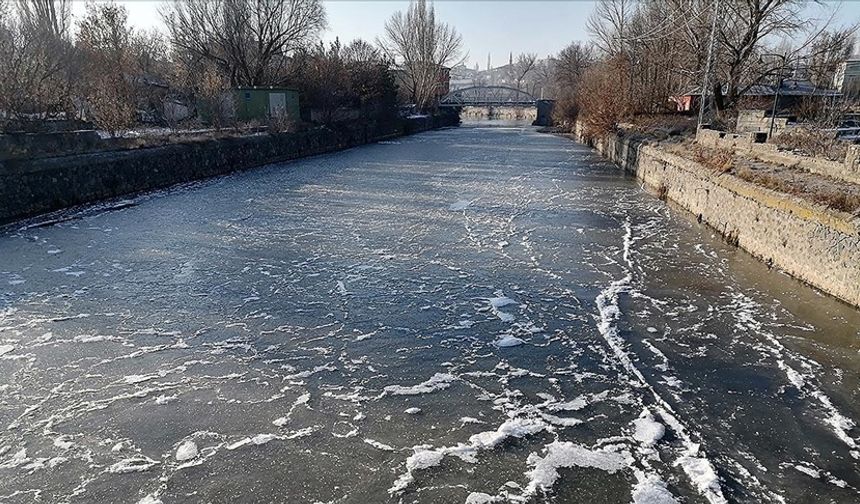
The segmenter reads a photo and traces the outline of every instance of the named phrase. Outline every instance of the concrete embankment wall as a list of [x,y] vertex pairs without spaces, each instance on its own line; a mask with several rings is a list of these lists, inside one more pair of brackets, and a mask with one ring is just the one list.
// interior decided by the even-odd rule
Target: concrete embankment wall
[[537,107],[492,106],[474,107],[470,106],[462,109],[460,114],[462,118],[479,119],[487,118],[492,119],[526,120],[533,121],[537,118]]
[[608,136],[588,143],[605,156],[636,176],[661,196],[675,203],[696,215],[698,220],[707,224],[723,235],[731,243],[736,244],[754,256],[821,290],[855,306],[860,306],[860,218],[810,203],[804,200],[755,185],[729,174],[718,174],[697,163],[668,152],[658,144],[650,145],[618,136]]
[[455,116],[417,118],[397,122],[389,127],[369,131],[362,127],[337,129],[321,128],[295,133],[264,134],[173,144],[149,148],[88,153],[36,159],[0,159],[0,225],[51,211],[219,175],[272,163],[340,150],[384,139],[456,124]]

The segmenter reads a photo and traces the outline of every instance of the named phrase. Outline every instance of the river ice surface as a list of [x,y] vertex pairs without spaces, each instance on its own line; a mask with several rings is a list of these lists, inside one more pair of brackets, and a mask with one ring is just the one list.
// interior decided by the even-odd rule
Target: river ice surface
[[121,202],[68,212],[7,229],[0,237],[0,502],[172,504],[189,502],[412,503],[586,502],[591,503],[847,503],[860,501],[860,314],[758,262],[720,239],[685,213],[667,206],[584,146],[525,127],[446,129],[206,181]]

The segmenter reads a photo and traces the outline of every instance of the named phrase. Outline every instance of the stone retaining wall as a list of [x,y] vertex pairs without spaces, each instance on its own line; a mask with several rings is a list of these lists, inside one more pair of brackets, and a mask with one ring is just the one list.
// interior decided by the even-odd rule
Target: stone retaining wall
[[587,142],[604,155],[635,175],[661,195],[696,215],[698,220],[707,224],[719,232],[731,243],[736,244],[769,265],[775,266],[795,277],[855,306],[860,306],[860,218],[832,210],[752,184],[729,174],[718,174],[697,163],[667,152],[658,145],[650,145],[617,135]]
[[454,115],[396,122],[389,127],[369,131],[363,127],[335,129],[322,128],[296,133],[266,134],[173,144],[149,148],[91,153],[36,159],[14,159],[0,161],[0,225],[51,211],[129,194],[166,187],[176,184],[287,160],[339,150],[405,134],[456,124],[458,118]]

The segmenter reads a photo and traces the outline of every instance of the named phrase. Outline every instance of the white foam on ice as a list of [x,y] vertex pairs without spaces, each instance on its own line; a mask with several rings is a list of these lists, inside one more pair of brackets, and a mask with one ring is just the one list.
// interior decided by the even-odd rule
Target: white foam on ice
[[494,448],[499,444],[508,438],[512,437],[519,438],[537,433],[547,429],[548,425],[541,420],[533,419],[514,418],[506,421],[494,431],[487,431],[474,435],[469,438],[470,444],[477,449],[489,449]]
[[817,479],[821,478],[821,473],[819,470],[805,466],[801,465],[794,465],[794,468],[798,471],[807,475],[813,478]]
[[513,314],[501,310],[504,306],[519,305],[516,301],[504,295],[501,291],[497,291],[495,297],[485,298],[490,305],[490,309],[494,315],[504,322],[513,322],[515,318]]
[[632,496],[633,504],[678,504],[678,501],[667,488],[665,482],[655,475],[646,475],[640,471],[636,471],[637,482],[632,491]]
[[630,256],[631,252],[632,238],[632,229],[629,216],[625,221],[624,225],[625,231],[623,238],[623,258],[628,267],[632,268],[633,266]]
[[[723,504],[727,502],[723,495],[716,472],[708,459],[701,455],[699,444],[693,442],[685,427],[677,418],[672,408],[649,383],[633,362],[624,347],[625,342],[620,336],[616,323],[622,314],[618,304],[620,293],[629,292],[633,274],[629,272],[626,276],[613,282],[599,293],[596,299],[599,317],[597,326],[599,332],[622,367],[652,394],[656,403],[654,409],[668,426],[674,431],[684,446],[684,452],[675,462],[675,466],[681,466],[685,473],[700,493],[712,504]],[[629,220],[625,221],[624,260],[632,270],[630,250],[632,242],[632,231]]]
[[548,492],[559,478],[558,470],[562,468],[582,467],[599,469],[611,473],[624,469],[630,465],[632,458],[628,452],[616,452],[607,450],[593,449],[570,442],[562,442],[556,441],[546,446],[546,454],[542,457],[534,453],[528,456],[527,463],[534,468],[525,474],[530,479],[525,490],[525,495],[534,495],[539,490]]
[[343,281],[337,281],[336,286],[337,292],[342,295],[347,295],[348,291]]
[[756,317],[756,309],[758,305],[754,300],[742,293],[736,292],[731,295],[733,299],[732,312],[737,318],[736,328],[742,331],[763,336],[771,345],[767,349],[774,355],[778,367],[785,373],[788,380],[799,392],[807,394],[816,399],[825,411],[826,416],[824,421],[839,439],[848,446],[849,452],[853,458],[860,460],[860,445],[849,433],[856,425],[854,421],[844,416],[833,404],[829,397],[817,386],[786,362],[785,356],[790,353],[775,335],[765,329],[763,325]]
[[493,496],[485,493],[479,492],[471,492],[466,499],[465,504],[492,504],[502,502],[504,502],[504,498],[500,496]]
[[634,429],[633,438],[645,446],[654,446],[663,436],[665,432],[665,428],[663,424],[656,421],[654,417],[646,407],[637,419],[633,420]]
[[578,425],[584,422],[580,419],[569,417],[561,417],[554,415],[546,413],[542,413],[541,417],[547,422],[553,425],[563,427],[570,427]]
[[472,202],[467,200],[459,200],[449,205],[449,210],[454,211],[464,211],[470,206]]
[[155,400],[156,405],[164,405],[177,399],[179,395],[167,395],[161,394],[163,395],[159,395]]
[[493,344],[500,348],[505,348],[517,346],[521,345],[525,343],[525,341],[521,339],[510,334],[504,334],[497,340]]
[[150,374],[148,375],[128,375],[123,378],[123,381],[128,384],[136,384],[145,382],[160,377],[156,374]]
[[419,384],[412,386],[391,385],[384,387],[384,392],[393,395],[415,395],[426,394],[449,388],[456,379],[453,375],[446,373],[436,373],[427,380]]
[[[266,444],[271,441],[277,439],[281,439],[281,437],[275,434],[259,434],[252,437],[247,437],[227,445],[225,449],[232,451],[244,446],[253,445],[251,444],[258,446]],[[288,437],[283,439],[289,439]]]
[[119,461],[109,467],[108,472],[115,474],[124,474],[144,472],[159,464],[159,462],[143,455],[137,455],[137,456]]
[[191,440],[187,440],[180,444],[176,451],[175,456],[177,461],[183,462],[194,459],[198,456],[198,448],[195,442]]
[[153,493],[147,495],[139,500],[137,504],[164,504],[157,494]]
[[407,488],[414,480],[414,471],[429,468],[439,465],[446,456],[453,456],[470,463],[477,463],[477,451],[493,449],[509,438],[520,438],[546,430],[552,430],[552,426],[538,419],[528,418],[512,418],[501,424],[496,430],[483,432],[470,436],[468,444],[460,443],[454,446],[434,448],[428,445],[420,445],[412,448],[415,453],[406,460],[406,472],[399,477],[388,491],[392,494],[398,494]]
[[395,451],[395,448],[389,445],[369,438],[365,438],[364,441],[367,444],[377,449],[384,451]]

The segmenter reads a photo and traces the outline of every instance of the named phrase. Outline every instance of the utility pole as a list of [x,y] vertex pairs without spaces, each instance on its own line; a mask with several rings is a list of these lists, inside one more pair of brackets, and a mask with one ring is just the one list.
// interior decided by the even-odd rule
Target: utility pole
[[701,89],[700,108],[697,127],[697,132],[701,127],[704,119],[705,105],[709,86],[709,82],[716,36],[716,29],[720,0],[715,0],[712,17],[712,23],[705,72]]
[[781,61],[778,75],[777,76],[777,84],[774,96],[773,108],[772,108],[768,134],[768,141],[772,138],[779,99],[783,82],[783,74],[786,62],[787,56],[783,54],[781,55],[776,55]]

